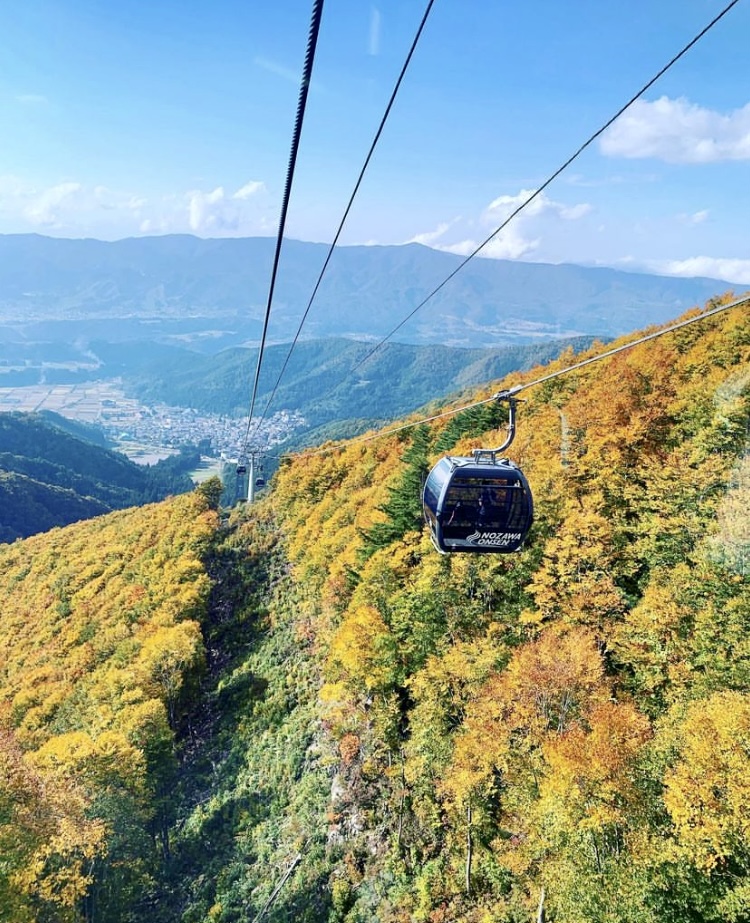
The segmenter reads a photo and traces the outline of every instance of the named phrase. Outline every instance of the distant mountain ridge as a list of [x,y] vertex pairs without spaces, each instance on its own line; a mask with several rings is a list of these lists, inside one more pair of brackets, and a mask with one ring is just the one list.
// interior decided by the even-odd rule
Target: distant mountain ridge
[[[51,238],[33,235],[0,235],[0,334],[5,339],[21,334],[28,338],[50,333],[50,323],[60,338],[95,338],[113,341],[150,338],[212,351],[258,339],[267,295],[274,245],[272,238],[204,239],[183,235],[126,239],[113,242]],[[614,336],[667,319],[732,287],[732,283],[714,279],[668,277],[567,264],[557,265],[477,258],[467,265],[398,333],[397,341],[465,346],[491,346],[582,334]],[[388,333],[460,265],[461,257],[415,244],[339,247],[334,254],[303,332],[308,337],[380,338]],[[282,250],[270,334],[275,341],[288,341],[295,333],[329,246],[287,239]]]

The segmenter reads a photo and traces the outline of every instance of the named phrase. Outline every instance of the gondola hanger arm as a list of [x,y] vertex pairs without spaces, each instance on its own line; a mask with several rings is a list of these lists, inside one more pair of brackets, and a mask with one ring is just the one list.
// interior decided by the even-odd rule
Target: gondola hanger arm
[[508,434],[505,441],[499,447],[492,449],[475,449],[473,452],[474,460],[478,462],[485,460],[495,463],[496,457],[508,449],[514,440],[516,428],[516,406],[522,400],[514,396],[523,388],[522,384],[511,388],[499,391],[492,398],[497,401],[507,401],[509,406]]

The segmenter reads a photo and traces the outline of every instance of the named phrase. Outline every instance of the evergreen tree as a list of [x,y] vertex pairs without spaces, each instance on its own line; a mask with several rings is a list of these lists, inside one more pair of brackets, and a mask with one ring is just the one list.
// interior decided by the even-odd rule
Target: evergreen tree
[[377,508],[389,518],[384,522],[377,523],[364,535],[365,543],[362,552],[363,559],[369,558],[375,551],[400,539],[409,531],[420,531],[422,524],[422,489],[428,470],[427,454],[430,447],[430,432],[427,426],[423,425],[412,430],[412,443],[402,456],[406,466],[399,482],[395,487],[389,488],[390,498]]

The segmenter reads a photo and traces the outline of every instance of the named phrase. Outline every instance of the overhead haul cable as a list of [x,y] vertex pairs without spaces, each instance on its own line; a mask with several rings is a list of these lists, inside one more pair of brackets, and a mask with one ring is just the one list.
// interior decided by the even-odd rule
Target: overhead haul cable
[[530,382],[504,389],[487,398],[427,417],[368,435],[351,439],[342,444],[281,457],[300,458],[312,457],[361,443],[365,443],[383,438],[481,406],[496,402],[500,399],[516,395],[523,391],[576,371],[584,367],[603,360],[647,342],[735,308],[750,304],[750,295],[730,303],[714,308],[688,319],[673,324],[632,341],[538,378]]
[[270,317],[276,279],[298,151],[319,32],[323,6],[323,0],[314,0],[299,95],[287,173],[269,289],[250,405],[247,428],[243,445],[242,455],[247,455],[251,422],[257,396],[261,369]]
[[598,129],[559,167],[532,193],[479,245],[433,290],[355,365],[347,375],[352,374],[366,362],[397,332],[502,231],[559,176],[634,103],[646,92],[733,8],[740,0],[731,0],[711,21],[678,52],[611,117]]
[[366,172],[384,128],[430,13],[434,0],[429,0],[423,16],[397,80],[356,182],[317,280],[275,384],[257,425],[256,432],[260,427],[268,412],[289,362],[326,271]]

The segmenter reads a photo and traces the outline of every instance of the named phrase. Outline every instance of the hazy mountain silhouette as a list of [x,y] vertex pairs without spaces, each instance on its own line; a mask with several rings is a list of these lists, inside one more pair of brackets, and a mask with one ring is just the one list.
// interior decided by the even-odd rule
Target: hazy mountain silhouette
[[[191,346],[208,352],[258,339],[266,301],[274,246],[272,238],[201,239],[187,235],[135,238],[111,242],[51,238],[33,235],[0,235],[0,329],[3,339],[58,341],[149,339]],[[532,341],[540,337],[586,334],[613,336],[676,316],[684,310],[734,286],[729,282],[703,278],[677,278],[566,264],[557,265],[476,258],[459,273],[397,334],[396,341],[467,346],[489,346]],[[386,335],[457,267],[463,258],[415,244],[396,246],[358,246],[337,248],[304,329],[305,337],[342,336],[374,339]],[[292,339],[327,253],[328,245],[289,240],[284,242],[269,334],[276,342]]]

